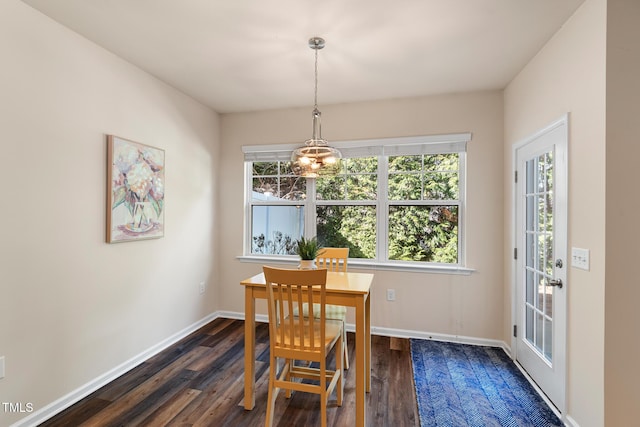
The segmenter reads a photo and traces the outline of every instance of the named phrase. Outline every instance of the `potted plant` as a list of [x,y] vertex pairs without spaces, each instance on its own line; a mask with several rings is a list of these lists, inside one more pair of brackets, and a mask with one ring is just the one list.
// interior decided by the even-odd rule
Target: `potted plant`
[[316,269],[315,260],[321,247],[318,242],[317,238],[315,237],[308,239],[302,237],[297,241],[296,252],[300,257],[301,261],[298,269]]

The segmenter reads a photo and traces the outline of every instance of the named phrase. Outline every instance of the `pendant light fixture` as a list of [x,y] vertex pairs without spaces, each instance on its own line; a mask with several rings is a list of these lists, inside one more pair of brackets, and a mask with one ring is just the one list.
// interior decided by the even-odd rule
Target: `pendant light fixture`
[[306,141],[304,146],[298,148],[293,151],[291,159],[293,163],[293,170],[296,174],[304,177],[313,178],[333,172],[336,168],[338,161],[342,156],[339,150],[333,147],[329,146],[327,141],[322,138],[321,131],[321,113],[318,109],[317,101],[318,73],[318,50],[324,48],[325,44],[324,38],[314,37],[309,40],[309,47],[315,51],[315,77],[314,108],[312,114],[312,138]]

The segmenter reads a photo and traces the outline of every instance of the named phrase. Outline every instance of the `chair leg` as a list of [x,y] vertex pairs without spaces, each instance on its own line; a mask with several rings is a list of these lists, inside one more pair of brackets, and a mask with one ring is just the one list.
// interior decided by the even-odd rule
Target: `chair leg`
[[[344,372],[343,368],[344,364],[342,359],[336,356],[336,369],[339,373],[338,382],[337,380],[336,389],[337,405],[342,407],[343,395],[343,382]],[[347,349],[345,343],[341,337],[337,344],[339,348],[335,349],[341,353],[344,353],[343,348]]]
[[344,321],[343,324],[343,344],[344,352],[343,350],[344,356],[344,362],[345,360],[344,367],[345,369],[349,369],[349,359],[347,341],[347,334],[345,326],[346,326]]
[[[291,359],[286,359],[285,362],[285,369],[287,369],[286,375],[285,376],[285,380],[289,382],[291,381],[291,371],[294,367],[295,360]],[[290,389],[285,389],[285,396],[288,400],[290,398],[292,394],[292,390]]]
[[266,427],[272,427],[273,423],[275,408],[275,403],[279,389],[275,389],[276,366],[275,360],[272,360],[271,362],[269,378],[269,383],[268,396],[266,417],[265,424]]
[[321,425],[322,427],[326,427],[327,425],[327,404],[328,396],[325,389],[325,391],[321,394]]

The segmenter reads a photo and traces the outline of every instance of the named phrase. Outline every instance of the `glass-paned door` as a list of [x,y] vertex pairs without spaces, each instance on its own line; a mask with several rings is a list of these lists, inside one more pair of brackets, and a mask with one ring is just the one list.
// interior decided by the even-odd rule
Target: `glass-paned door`
[[564,408],[565,383],[566,315],[566,276],[567,232],[566,228],[567,196],[567,167],[566,162],[567,124],[566,118],[535,134],[515,151],[516,167],[516,196],[515,211],[516,221],[515,314],[515,335],[516,359],[560,411]]

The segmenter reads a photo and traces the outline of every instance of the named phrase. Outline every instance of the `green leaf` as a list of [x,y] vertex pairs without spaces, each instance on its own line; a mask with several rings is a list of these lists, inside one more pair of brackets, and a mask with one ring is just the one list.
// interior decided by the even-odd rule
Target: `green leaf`
[[311,260],[315,259],[318,253],[321,248],[316,237],[310,239],[306,239],[302,236],[297,242],[297,253],[302,260]]
[[118,206],[125,202],[126,196],[126,190],[124,186],[119,186],[119,187],[113,190],[113,199],[112,210],[116,209]]
[[156,200],[154,198],[150,197],[149,196],[148,200],[156,213],[156,214],[159,218],[163,208],[163,203],[164,199]]

